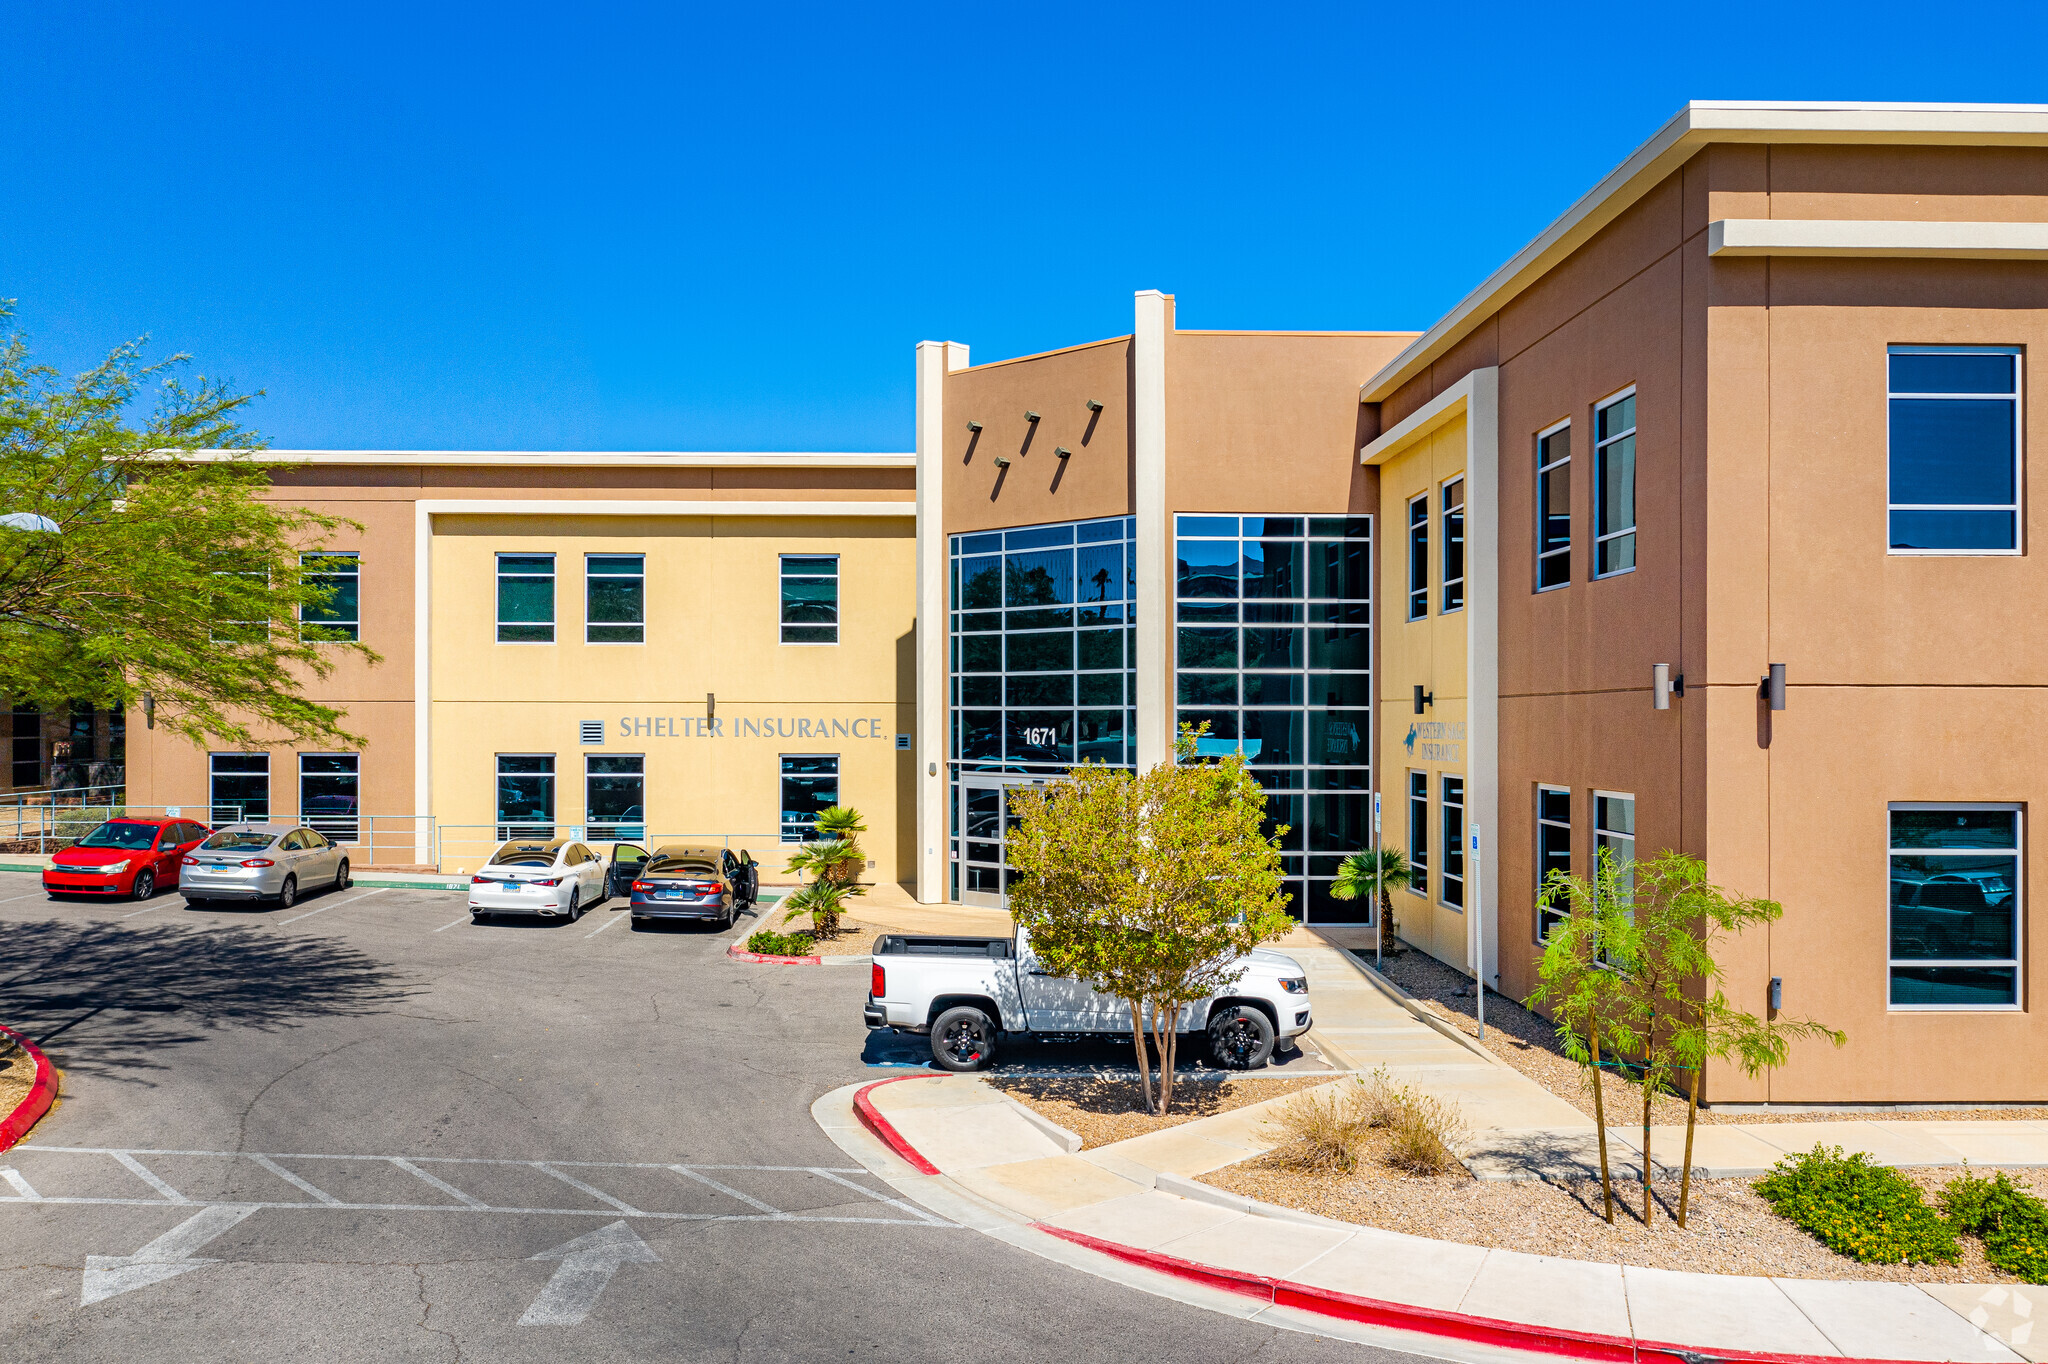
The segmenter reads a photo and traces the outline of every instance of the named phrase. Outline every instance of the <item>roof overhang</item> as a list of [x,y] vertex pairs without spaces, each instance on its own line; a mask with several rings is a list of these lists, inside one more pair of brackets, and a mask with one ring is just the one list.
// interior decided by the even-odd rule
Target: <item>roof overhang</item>
[[1959,146],[2048,146],[2048,105],[1872,104],[1858,103],[1697,101],[1689,104],[1546,229],[1361,387],[1361,402],[1381,402],[1612,221],[1706,145],[1714,143],[1950,145]]
[[265,449],[253,452],[214,450],[197,451],[182,457],[202,459],[256,458],[260,461],[321,466],[412,466],[686,468],[788,468],[821,469],[915,468],[914,453],[691,452],[311,450],[295,449]]

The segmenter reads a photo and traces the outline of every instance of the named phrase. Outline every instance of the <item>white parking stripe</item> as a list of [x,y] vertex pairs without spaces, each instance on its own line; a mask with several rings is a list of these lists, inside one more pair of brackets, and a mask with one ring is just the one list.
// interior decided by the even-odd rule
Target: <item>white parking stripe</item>
[[250,1159],[267,1170],[327,1205],[338,1206],[341,1201],[263,1155],[252,1155]]
[[631,915],[619,915],[615,913],[596,929],[586,934],[586,938],[593,937]]
[[113,1158],[161,1194],[165,1200],[175,1204],[187,1204],[192,1202],[147,1168],[130,1153],[123,1151],[111,1152]]
[[473,916],[466,914],[462,918],[458,918],[432,931],[436,933],[442,932],[459,924],[470,921]]
[[46,896],[47,892],[39,890],[30,894],[10,897],[8,899],[0,900],[0,904],[10,903],[21,900],[35,898],[39,896]]
[[384,893],[387,888],[379,888],[366,891],[349,899],[327,903],[311,911],[277,922],[280,927],[323,912],[329,909],[346,905],[375,894]]
[[152,903],[126,914],[118,915],[117,919],[123,920],[165,908],[170,907],[171,902],[167,900]]

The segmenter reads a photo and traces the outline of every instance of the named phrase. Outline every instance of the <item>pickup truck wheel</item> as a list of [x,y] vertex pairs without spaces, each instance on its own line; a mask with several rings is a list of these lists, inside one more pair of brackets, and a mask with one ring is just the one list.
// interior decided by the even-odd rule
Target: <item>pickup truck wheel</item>
[[1210,1021],[1209,1034],[1212,1057],[1219,1066],[1229,1069],[1251,1069],[1264,1066],[1272,1055],[1275,1043],[1274,1027],[1261,1011],[1247,1006],[1234,1006],[1217,1012]]
[[983,1070],[993,1063],[996,1028],[984,1012],[972,1006],[961,1006],[945,1011],[934,1023],[931,1030],[930,1049],[939,1068],[953,1072],[969,1072]]

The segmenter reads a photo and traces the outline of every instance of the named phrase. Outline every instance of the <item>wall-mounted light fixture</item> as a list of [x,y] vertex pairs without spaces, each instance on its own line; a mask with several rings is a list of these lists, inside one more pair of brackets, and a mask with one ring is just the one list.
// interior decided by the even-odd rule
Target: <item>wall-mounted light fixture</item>
[[1413,690],[1413,714],[1422,715],[1427,707],[1433,706],[1433,691],[1425,691],[1423,684],[1415,684]]
[[1774,1014],[1781,1011],[1783,1007],[1783,989],[1782,978],[1774,976],[1770,979],[1769,994],[1769,1008]]
[[707,711],[706,718],[709,719],[715,718],[715,693],[711,693],[707,692]]
[[1104,409],[1104,405],[1101,401],[1090,399],[1086,401],[1086,405],[1091,412],[1100,412]]
[[1683,697],[1685,686],[1683,674],[1673,676],[1672,665],[1663,663],[1653,664],[1653,705],[1656,710],[1669,710],[1672,696]]
[[1768,708],[1773,711],[1782,711],[1786,709],[1786,665],[1779,663],[1771,663],[1767,674],[1760,682],[1759,693],[1768,699]]
[[1054,452],[1057,458],[1063,460],[1071,457],[1073,452],[1065,447],[1056,446]]
[[977,421],[971,420],[967,422],[967,428],[970,432],[979,433],[983,428],[983,424]]
[[1025,415],[1028,422],[1037,423],[1040,419],[1040,414],[1035,411],[1026,411]]
[[1006,457],[998,456],[994,461],[994,466],[1000,469],[1010,467],[1011,461]]
[[145,718],[146,728],[154,730],[154,718],[155,702],[152,694],[146,692],[142,698],[142,707]]

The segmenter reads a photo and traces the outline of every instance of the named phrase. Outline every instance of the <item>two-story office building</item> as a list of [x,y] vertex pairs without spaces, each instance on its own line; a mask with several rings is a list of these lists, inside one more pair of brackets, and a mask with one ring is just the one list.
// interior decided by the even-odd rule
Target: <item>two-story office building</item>
[[1717,1069],[1707,1089],[1719,1101],[2038,1101],[2048,1096],[2048,1025],[2031,1005],[2044,954],[2029,896],[2032,799],[2048,791],[2035,723],[2048,715],[2048,651],[2031,625],[2048,592],[2031,533],[2027,356],[2048,338],[2048,107],[1693,104],[1423,335],[1177,331],[1171,298],[1140,293],[1131,335],[978,367],[955,342],[919,348],[919,898],[990,903],[1002,894],[1003,791],[1085,757],[1146,765],[1165,758],[1178,721],[1208,720],[1211,749],[1239,748],[1265,782],[1300,908],[1312,922],[1366,918],[1322,890],[1339,856],[1370,842],[1370,795],[1417,871],[1396,915],[1410,942],[1518,997],[1535,984],[1542,873],[1673,848],[1702,856],[1722,884],[1784,902],[1784,920],[1725,951],[1730,997],[1763,1012],[1777,981],[1784,1009],[1846,1029],[1847,1049],[1807,1048],[1760,1081]]
[[2032,1004],[2045,953],[2030,895],[2033,796],[2048,793],[2035,721],[2048,718],[2047,578],[2032,539],[2028,358],[2048,337],[2048,107],[1692,104],[1425,333],[1182,331],[1166,294],[1138,293],[1130,334],[979,366],[953,341],[917,347],[916,456],[310,454],[277,493],[362,522],[354,610],[382,665],[344,664],[315,694],[347,704],[361,753],[202,753],[126,722],[130,798],[380,818],[378,860],[427,861],[426,816],[451,869],[514,827],[783,840],[834,798],[866,812],[876,869],[928,903],[1002,904],[1007,791],[1087,760],[1142,766],[1167,760],[1179,722],[1206,722],[1208,751],[1242,750],[1267,788],[1297,910],[1311,923],[1369,922],[1373,907],[1328,896],[1337,860],[1372,841],[1372,808],[1417,869],[1396,914],[1410,943],[1519,997],[1534,985],[1542,874],[1672,848],[1702,856],[1720,883],[1784,902],[1785,918],[1725,953],[1730,997],[1761,1012],[1778,982],[1785,1010],[1846,1029],[1846,1049],[1807,1048],[1763,1080],[1711,1072],[1715,1100],[2037,1102],[2048,1098],[2048,1026]]

